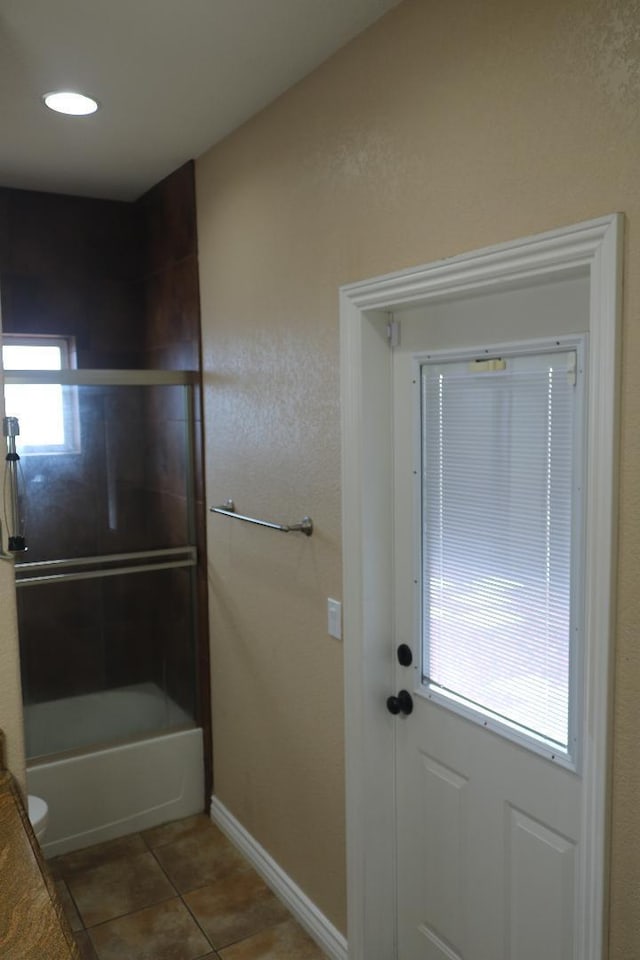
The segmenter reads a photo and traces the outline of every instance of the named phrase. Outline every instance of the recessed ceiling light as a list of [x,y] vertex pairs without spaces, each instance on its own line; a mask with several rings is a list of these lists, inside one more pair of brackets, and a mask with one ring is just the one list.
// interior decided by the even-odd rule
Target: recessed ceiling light
[[43,96],[43,100],[46,106],[52,110],[57,112],[75,116],[84,116],[89,115],[97,111],[98,107],[98,103],[94,99],[78,93],[69,91],[54,91]]

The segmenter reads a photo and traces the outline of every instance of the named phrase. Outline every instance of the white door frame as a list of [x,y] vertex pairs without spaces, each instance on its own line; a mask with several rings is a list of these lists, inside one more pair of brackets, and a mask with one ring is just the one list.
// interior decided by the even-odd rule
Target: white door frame
[[618,214],[343,287],[340,292],[342,420],[342,454],[347,806],[348,932],[349,960],[390,960],[395,957],[395,881],[393,720],[383,707],[387,696],[394,691],[392,564],[392,505],[391,354],[387,332],[389,311],[438,299],[467,296],[577,273],[590,276],[590,299],[588,389],[585,675],[585,737],[584,754],[585,818],[580,844],[577,915],[581,939],[576,951],[580,960],[602,960],[605,954],[608,828],[608,749],[615,570],[618,360],[623,216]]

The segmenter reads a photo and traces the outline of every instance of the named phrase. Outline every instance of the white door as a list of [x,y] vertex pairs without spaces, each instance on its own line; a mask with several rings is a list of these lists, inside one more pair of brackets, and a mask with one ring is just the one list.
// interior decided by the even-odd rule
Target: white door
[[[615,572],[616,408],[623,216],[613,215],[343,287],[340,293],[343,432],[343,531],[349,960],[602,960],[606,953],[608,725]],[[572,605],[563,611],[576,629],[570,690],[565,686],[563,737],[568,743],[555,760],[549,740],[559,739],[548,710],[542,739],[520,729],[531,724],[521,710],[514,725],[457,701],[437,668],[431,685],[432,636],[421,624],[420,577],[421,509],[413,471],[422,472],[414,457],[422,442],[413,422],[414,356],[437,351],[471,350],[472,359],[493,358],[491,346],[529,340],[578,339],[588,333],[584,387],[586,485],[578,494],[584,508],[571,537],[573,555],[584,559],[583,594],[571,588]],[[385,701],[404,689],[413,697],[414,710],[409,716],[389,714]],[[413,647],[413,664],[401,667],[395,653],[402,642]],[[552,479],[538,512],[553,520],[549,507],[557,492]],[[524,687],[535,694],[539,683],[535,665]],[[400,344],[395,343],[389,314],[401,322]],[[522,682],[506,687],[522,700]],[[554,600],[559,584],[551,577],[549,599]],[[478,459],[486,465],[492,458],[483,448]],[[439,612],[426,607],[433,622]]]
[[400,343],[393,350],[395,657],[400,643],[411,649],[411,665],[396,663],[396,690],[410,693],[413,710],[402,698],[390,701],[395,717],[398,960],[579,960],[576,905],[583,824],[581,653],[583,580],[582,492],[584,477],[581,416],[584,410],[584,348],[589,319],[589,282],[585,277],[399,311]]

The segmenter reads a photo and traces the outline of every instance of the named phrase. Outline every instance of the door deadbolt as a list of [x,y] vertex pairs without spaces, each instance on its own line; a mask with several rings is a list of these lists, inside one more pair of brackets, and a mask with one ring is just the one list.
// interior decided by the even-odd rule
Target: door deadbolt
[[401,643],[397,649],[397,658],[400,665],[407,667],[411,665],[413,660],[413,656],[411,648],[405,643]]

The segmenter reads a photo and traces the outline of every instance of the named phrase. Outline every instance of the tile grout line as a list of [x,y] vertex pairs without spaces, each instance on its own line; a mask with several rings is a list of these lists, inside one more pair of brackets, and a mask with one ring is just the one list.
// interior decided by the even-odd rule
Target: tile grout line
[[65,885],[82,925],[82,931],[72,931],[73,933],[85,931],[89,934],[90,930],[95,929],[116,920],[120,920],[139,913],[146,909],[177,898],[182,900],[181,895],[155,855],[154,851],[150,846],[142,833],[138,832],[137,834],[131,834],[130,837],[139,836],[146,849],[142,852],[118,857],[90,867],[85,870],[78,871],[78,876],[88,873],[101,867],[108,863],[126,862],[150,852],[154,861],[171,887],[172,894],[143,907],[123,913],[91,925],[87,925],[77,902],[72,893],[66,876],[59,877]]
[[179,895],[174,895],[163,897],[163,898],[145,906],[128,912],[111,917],[107,919],[83,928],[87,932],[102,927],[107,924],[116,921],[135,916],[145,910],[158,906],[171,900],[178,899]]
[[[286,922],[282,920],[266,924],[248,937],[239,938],[219,947],[214,946],[206,932],[195,914],[186,901],[185,896],[191,893],[213,885],[213,883],[205,883],[192,889],[187,890],[183,892],[177,891],[177,895],[181,901],[196,925],[210,945],[217,958],[220,956],[219,950],[224,950],[237,945],[264,931],[277,926],[281,923]],[[155,851],[161,847],[177,841],[169,841],[164,844],[160,844],[152,848],[144,836],[142,836],[143,841],[147,846],[154,858],[169,881],[173,885],[171,879],[164,869],[157,857]],[[289,914],[288,920],[294,918],[286,904],[284,904]],[[251,865],[245,856],[240,852],[243,860],[251,867]],[[224,878],[215,882],[224,883]]]
[[218,956],[217,949],[212,943],[210,938],[189,906],[189,904],[184,900],[184,896],[180,894],[180,899],[183,905],[193,920],[196,925],[201,931],[206,940],[210,945],[212,949]]
[[[210,939],[197,917],[189,905],[184,899],[182,895],[180,898],[197,925],[202,931],[205,937],[211,945],[212,949],[217,953],[222,950],[224,950],[242,943],[261,933],[266,930],[270,929],[288,921],[293,918],[288,910],[289,915],[286,919],[267,923],[262,926],[256,931],[248,936],[236,939],[217,947],[211,943]],[[224,879],[216,882],[219,883],[224,883]],[[215,884],[207,884],[204,886],[212,886]],[[194,891],[186,891],[187,894]],[[197,890],[205,888],[200,888],[194,888]]]
[[265,931],[269,930],[289,922],[293,919],[295,923],[295,918],[290,914],[286,919],[268,923],[261,927],[248,936],[237,939],[230,942],[217,949],[219,950],[225,950],[243,943],[259,935]]
[[[77,903],[73,895],[66,879],[62,878],[59,878],[59,882],[63,884],[67,892],[68,897],[71,902],[82,925],[81,930],[86,930],[84,920]],[[66,916],[70,927],[71,925],[71,918]],[[72,928],[72,933],[76,933],[81,931],[74,931]]]
[[[191,887],[187,890],[181,892],[175,885],[157,857],[154,849],[149,848],[159,866],[176,892],[176,895],[182,899],[184,896],[196,891],[203,889],[208,886],[217,881],[208,880],[193,887]],[[170,844],[164,844],[160,846],[167,846]]]
[[[143,840],[154,857],[160,868],[174,888],[178,897],[197,927],[201,932],[216,957],[219,957],[219,953],[195,915],[184,898],[184,894],[177,890],[162,864],[158,859],[155,851],[162,846],[167,846],[173,841],[163,844],[159,844],[153,849],[144,836]],[[202,889],[200,886],[193,889]],[[193,892],[190,890],[184,892],[187,893]],[[206,953],[201,956],[206,956]]]
[[[183,892],[177,891],[177,895],[196,925],[203,935],[216,955],[219,956],[218,949],[214,945],[195,914],[186,901],[185,896],[191,893],[211,885],[211,883],[206,883]],[[171,879],[166,872],[155,854],[155,850],[162,846],[166,846],[170,844],[162,844],[155,848],[151,847],[143,836],[143,841],[147,844],[156,861],[171,884]],[[219,948],[224,950],[228,947],[242,942],[242,940],[238,940]],[[272,926],[273,924],[267,925]]]
[[[113,922],[136,916],[144,911],[172,901],[178,900],[189,917],[208,945],[207,951],[199,955],[200,960],[210,956],[214,960],[223,960],[222,953],[248,942],[251,938],[278,927],[282,924],[295,919],[288,906],[278,897],[285,907],[288,915],[285,919],[268,921],[247,936],[238,937],[220,947],[214,946],[204,927],[185,898],[196,891],[204,889],[217,883],[224,885],[226,877],[201,883],[188,890],[180,891],[158,857],[157,852],[169,845],[180,840],[181,836],[153,846],[141,831],[130,836],[139,838],[143,846],[143,850],[123,856],[116,856],[112,861],[108,858],[102,863],[97,863],[82,870],[78,870],[75,876],[71,872],[71,878],[75,880],[106,864],[120,863],[126,868],[126,864],[137,857],[150,853],[162,876],[166,881],[172,893],[150,904],[87,926],[69,885],[67,875],[57,875],[67,891],[70,903],[75,910],[82,926],[80,930],[73,931],[75,937],[85,935],[95,958],[99,959],[93,939],[92,933]],[[241,858],[249,869],[255,869],[242,851],[238,851]],[[81,889],[81,881],[77,888]]]

